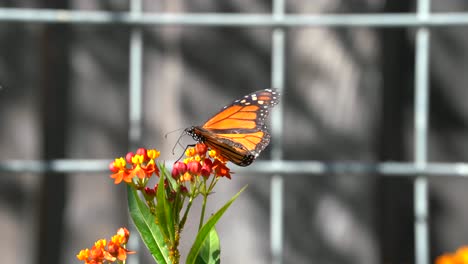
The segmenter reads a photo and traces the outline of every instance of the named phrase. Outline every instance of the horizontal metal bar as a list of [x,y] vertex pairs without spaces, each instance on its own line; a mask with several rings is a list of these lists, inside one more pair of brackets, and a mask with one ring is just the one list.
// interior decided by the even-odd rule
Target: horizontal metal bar
[[108,166],[112,160],[106,160],[96,159],[92,160],[80,159],[77,160],[73,159],[56,159],[54,160],[12,160],[0,161],[0,172],[15,172],[13,173],[30,172],[34,173],[51,172],[71,173],[76,172],[90,172],[88,173],[109,171]]
[[92,11],[70,10],[43,9],[0,8],[0,22],[23,22],[48,23],[93,24],[118,24],[141,25],[182,25],[205,26],[252,26],[273,27],[312,26],[353,27],[376,27],[439,26],[468,25],[468,12],[446,13],[433,13],[425,17],[418,16],[414,13],[370,14],[336,14],[304,15],[286,14],[280,17],[276,17],[271,14],[243,14],[191,13],[170,14],[166,13],[152,13],[134,14],[126,12]]
[[[414,163],[398,162],[367,163],[361,162],[331,162],[309,161],[257,161],[249,167],[243,167],[231,166],[231,169],[237,174],[246,173],[273,174],[310,174],[314,175],[331,174],[376,174],[392,176],[415,176],[423,174],[430,176],[459,176],[468,177],[468,163],[429,163],[423,168],[418,167]],[[10,160],[0,161],[0,173],[15,173],[30,172],[34,173],[45,172],[86,173],[109,172],[108,167],[111,160],[101,160],[103,159],[89,160],[58,159],[49,161],[31,160]],[[172,164],[172,160],[165,163]]]

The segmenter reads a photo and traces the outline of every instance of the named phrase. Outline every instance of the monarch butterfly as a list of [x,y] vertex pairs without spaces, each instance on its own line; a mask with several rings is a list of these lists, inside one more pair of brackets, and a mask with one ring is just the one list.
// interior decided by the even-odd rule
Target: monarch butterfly
[[265,89],[247,95],[240,99],[236,100],[222,109],[201,126],[191,126],[184,131],[193,138],[197,142],[204,143],[209,147],[220,151],[220,155],[230,161],[240,166],[249,166],[259,154],[270,143],[270,135],[264,122],[268,115],[271,108],[278,104],[280,93],[275,89]]

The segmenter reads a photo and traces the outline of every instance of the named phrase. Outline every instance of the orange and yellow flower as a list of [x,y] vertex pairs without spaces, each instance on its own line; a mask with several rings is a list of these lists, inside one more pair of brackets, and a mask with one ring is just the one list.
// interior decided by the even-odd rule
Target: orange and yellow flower
[[231,179],[231,174],[230,169],[225,165],[227,164],[219,160],[215,160],[214,165],[213,163],[213,168],[215,171],[215,176],[218,177],[226,177],[230,179]]
[[468,264],[468,246],[462,246],[454,253],[446,253],[436,258],[435,263],[436,264]]
[[126,228],[120,228],[116,233],[107,244],[107,240],[103,239],[96,241],[91,249],[86,248],[80,251],[76,256],[78,260],[82,261],[86,264],[105,263],[111,263],[117,260],[122,261],[126,260],[127,254],[132,254],[136,252],[127,250],[125,246],[128,240],[130,233]]
[[114,160],[109,166],[110,170],[114,173],[110,176],[115,180],[114,183],[117,184],[123,181],[129,183],[127,182],[131,182],[131,177],[129,177],[128,169],[126,167],[127,165],[125,160],[121,157]]
[[155,160],[159,157],[160,153],[158,150],[154,149],[147,150],[144,148],[139,148],[136,153],[130,152],[125,156],[125,159],[122,157],[115,159],[109,166],[110,170],[114,173],[110,177],[114,179],[114,184],[118,184],[122,182],[131,183],[133,179],[137,178],[140,179],[150,178],[154,174],[159,176],[159,172],[160,173]]

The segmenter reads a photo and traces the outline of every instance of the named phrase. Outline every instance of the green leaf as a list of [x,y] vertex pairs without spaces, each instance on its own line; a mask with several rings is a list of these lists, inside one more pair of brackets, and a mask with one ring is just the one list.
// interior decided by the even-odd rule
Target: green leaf
[[166,169],[165,164],[161,163],[160,166],[160,173],[165,175],[163,176],[167,179],[171,186],[171,189],[175,191],[175,192],[179,192],[178,191],[180,187],[176,180],[171,176],[173,175],[168,174],[168,171]]
[[171,206],[168,199],[164,185],[164,173],[161,173],[156,194],[156,198],[157,202],[156,207],[156,216],[158,220],[159,225],[163,234],[168,241],[174,242],[175,230],[174,223],[174,219]]
[[206,240],[205,240],[195,261],[196,264],[219,264],[220,262],[220,245],[219,238],[218,236],[215,228],[212,228]]
[[213,215],[210,218],[205,224],[199,231],[196,238],[194,243],[187,257],[186,264],[191,264],[195,263],[195,261],[203,245],[210,234],[211,231],[214,227],[217,222],[229,207],[240,194],[244,191],[247,186],[245,186],[234,196],[220,209]]
[[146,204],[140,199],[136,190],[131,187],[127,185],[127,196],[130,214],[135,226],[140,234],[141,238],[149,250],[151,254],[158,264],[170,264],[168,249],[164,241],[164,237],[155,221],[154,215],[150,211]]

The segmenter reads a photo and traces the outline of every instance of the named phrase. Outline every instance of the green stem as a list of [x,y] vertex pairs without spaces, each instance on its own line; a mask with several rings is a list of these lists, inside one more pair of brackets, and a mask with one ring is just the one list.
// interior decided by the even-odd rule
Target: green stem
[[219,179],[220,178],[214,177],[213,177],[207,192],[207,195],[211,193],[216,184]]
[[173,216],[175,216],[176,223],[179,223],[179,212],[180,210],[178,204],[179,206],[179,200],[180,192],[180,188],[176,193],[173,205]]
[[204,219],[205,210],[206,206],[208,193],[204,192],[206,193],[203,193],[203,201],[201,214],[200,219],[199,227],[198,231],[199,230],[201,229],[203,225]]
[[180,225],[180,229],[178,230],[182,230],[184,226],[187,219],[188,213],[192,205],[193,199],[191,198],[190,197],[189,202],[186,209]]
[[180,219],[180,213],[184,205],[186,197],[184,196],[183,195],[181,202],[180,201],[177,215],[177,219]]

